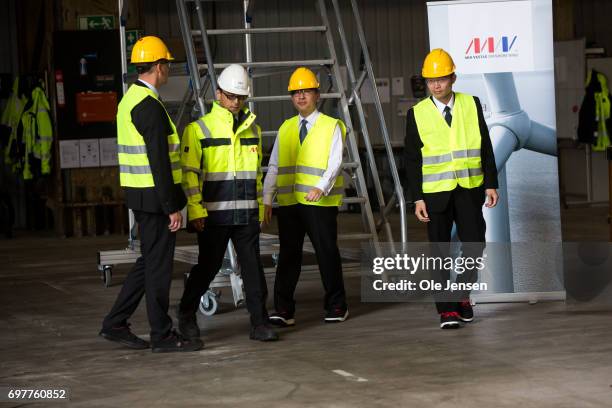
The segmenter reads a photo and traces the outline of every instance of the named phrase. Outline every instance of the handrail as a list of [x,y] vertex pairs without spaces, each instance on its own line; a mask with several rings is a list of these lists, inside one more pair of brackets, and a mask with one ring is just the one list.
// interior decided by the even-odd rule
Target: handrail
[[[355,0],[351,0],[351,6],[355,20],[356,26],[361,48],[363,54],[365,67],[368,73],[368,79],[370,80],[374,97],[374,102],[378,115],[384,144],[389,158],[390,170],[393,178],[395,194],[399,204],[400,212],[401,241],[404,245],[407,241],[406,203],[403,190],[394,158],[393,150],[387,128],[380,98],[375,82],[375,78],[362,24],[358,8]],[[331,0],[335,2],[338,0]]]

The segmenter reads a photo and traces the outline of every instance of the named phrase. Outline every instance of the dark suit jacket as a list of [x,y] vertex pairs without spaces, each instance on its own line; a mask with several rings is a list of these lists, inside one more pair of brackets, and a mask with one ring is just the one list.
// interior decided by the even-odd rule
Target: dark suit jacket
[[[413,202],[421,199],[425,200],[428,211],[435,212],[443,211],[446,207],[449,199],[451,195],[450,191],[435,193],[423,193],[422,188],[422,155],[421,150],[423,144],[418,132],[413,109],[408,110],[406,130],[405,147],[406,177]],[[485,198],[484,189],[498,188],[497,171],[491,141],[479,99],[474,97],[477,109],[480,132],[482,140],[481,145],[481,159],[484,179],[483,186],[473,189],[473,200],[476,205],[482,205]],[[432,97],[428,98],[432,104],[434,103]]]
[[[139,133],[143,136],[147,150],[147,154],[153,177],[155,186],[148,188],[138,188],[124,187],[126,203],[129,209],[155,213],[170,214],[181,210],[186,204],[186,198],[180,183],[174,184],[169,156],[168,137],[173,131],[165,110],[160,101],[149,96],[133,108],[131,113],[132,121]],[[146,86],[143,82],[137,81],[133,86]]]

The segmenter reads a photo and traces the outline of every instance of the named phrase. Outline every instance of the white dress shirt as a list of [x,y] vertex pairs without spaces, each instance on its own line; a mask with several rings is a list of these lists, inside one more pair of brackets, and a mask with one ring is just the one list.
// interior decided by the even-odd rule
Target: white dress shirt
[[439,101],[434,97],[432,96],[433,101],[443,117],[445,116],[444,109],[448,106],[450,110],[451,116],[453,112],[454,102],[454,92],[453,92],[449,101],[446,105]]
[[157,98],[159,98],[159,93],[155,87],[151,84],[144,80],[139,78],[138,81],[142,82],[145,86],[147,86],[150,90],[154,92]]
[[[333,136],[329,155],[327,167],[316,186],[327,197],[341,171],[343,148],[342,132],[337,124]],[[278,170],[278,137],[277,135],[271,154],[268,166],[268,170],[264,181],[263,192],[263,203],[266,205],[271,205],[274,196],[277,190],[276,182]],[[319,114],[319,110],[316,110],[305,118],[298,114],[298,133],[304,118],[307,122],[306,127],[309,133]]]

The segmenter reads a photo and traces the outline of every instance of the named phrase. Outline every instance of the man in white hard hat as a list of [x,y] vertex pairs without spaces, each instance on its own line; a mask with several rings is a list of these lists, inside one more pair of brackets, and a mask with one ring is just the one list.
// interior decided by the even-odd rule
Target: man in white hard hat
[[260,261],[259,239],[260,223],[263,219],[261,157],[261,130],[255,123],[255,115],[244,106],[249,93],[248,74],[242,66],[234,64],[224,69],[219,77],[215,101],[210,112],[186,127],[181,143],[182,185],[188,200],[188,227],[197,232],[199,251],[198,264],[191,269],[179,307],[179,329],[185,337],[192,339],[200,336],[196,315],[201,296],[206,292],[215,276],[221,268],[228,242],[231,238],[237,253],[246,296],[246,303],[251,322],[250,338],[254,340],[273,341],[278,339],[278,334],[267,325],[268,315],[266,307],[267,287]]

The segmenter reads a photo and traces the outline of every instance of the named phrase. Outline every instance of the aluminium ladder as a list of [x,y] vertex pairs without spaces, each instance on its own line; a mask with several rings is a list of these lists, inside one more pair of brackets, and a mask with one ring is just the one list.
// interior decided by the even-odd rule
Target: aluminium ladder
[[[366,70],[356,79],[351,60],[338,0],[331,1],[345,64],[351,87],[345,89],[340,72],[340,65],[328,15],[328,0],[316,1],[322,24],[317,26],[251,28],[253,1],[243,0],[244,28],[206,30],[203,0],[176,0],[180,26],[186,53],[196,111],[203,115],[206,111],[206,81],[210,86],[214,95],[217,89],[216,70],[225,68],[232,63],[237,63],[247,68],[251,77],[259,71],[274,68],[295,68],[299,66],[325,67],[331,70],[331,80],[336,92],[322,93],[321,100],[334,99],[339,101],[342,117],[347,127],[346,143],[348,160],[342,164],[343,170],[350,172],[358,195],[344,198],[344,204],[358,203],[361,207],[363,233],[339,234],[339,240],[353,239],[370,241],[374,248],[378,248],[378,229],[383,228],[388,242],[394,242],[387,216],[397,201],[400,208],[401,226],[401,243],[407,242],[404,196],[396,166],[379,96],[376,87],[372,65],[367,47],[356,1],[350,1]],[[318,32],[325,36],[328,54],[322,59],[254,62],[251,35],[263,35],[273,33],[299,33]],[[394,184],[394,194],[387,204],[384,198],[359,91],[366,79],[374,91],[374,101]],[[208,36],[245,35],[245,60],[226,63],[214,63]],[[371,178],[381,211],[378,223],[374,220],[357,143],[357,133],[361,134],[368,158]],[[248,100],[250,110],[255,112],[254,104],[290,100],[289,95],[256,96],[251,82],[251,96]],[[197,60],[196,39],[201,42],[206,60],[203,64]],[[359,132],[355,131],[349,106],[355,106],[359,120]],[[227,247],[233,270],[237,264],[231,242]],[[275,137],[277,132],[263,130],[262,137]],[[198,29],[192,29],[191,19],[194,15]],[[262,239],[262,248],[267,244]]]
[[[299,66],[315,67],[320,66],[331,67],[332,81],[336,92],[321,94],[321,99],[335,99],[340,102],[342,118],[347,126],[347,150],[349,161],[343,164],[343,169],[351,172],[356,182],[357,197],[348,197],[344,200],[347,204],[356,203],[362,205],[362,214],[364,218],[365,234],[343,238],[361,239],[366,238],[377,241],[377,227],[383,227],[389,242],[394,241],[386,215],[396,202],[400,205],[401,227],[401,242],[406,242],[405,202],[382,109],[376,88],[372,66],[368,51],[356,1],[351,0],[350,4],[355,20],[359,40],[364,59],[365,70],[356,78],[350,56],[338,0],[330,1],[336,18],[334,23],[337,27],[351,88],[346,93],[340,72],[340,62],[336,54],[335,41],[331,32],[327,10],[329,1],[323,0],[316,1],[322,22],[321,26],[251,28],[251,9],[253,1],[243,0],[245,28],[206,30],[203,0],[176,0],[178,13],[197,110],[206,113],[205,96],[205,82],[209,81],[214,94],[217,88],[215,69],[222,69],[234,62],[248,68],[251,75],[261,69],[277,67],[295,68]],[[304,32],[321,32],[325,37],[329,55],[322,59],[287,61],[254,62],[251,41],[251,35],[274,33],[301,33]],[[394,193],[389,203],[385,203],[373,153],[363,107],[358,91],[367,79],[374,90],[374,100],[382,135],[390,165],[394,186]],[[240,61],[224,63],[214,63],[208,36],[245,34],[246,52],[246,61]],[[372,180],[381,211],[379,223],[374,222],[363,171],[358,152],[356,133],[361,133],[368,157]],[[249,107],[254,111],[253,104],[258,103],[290,100],[290,96],[285,94],[277,96],[252,96],[248,99]],[[198,63],[194,37],[199,37],[206,59],[206,64]],[[359,119],[359,132],[354,131],[349,106],[355,106]],[[193,6],[192,12],[197,18],[198,30],[191,29],[189,6]],[[262,137],[276,136],[277,131],[262,131]]]

